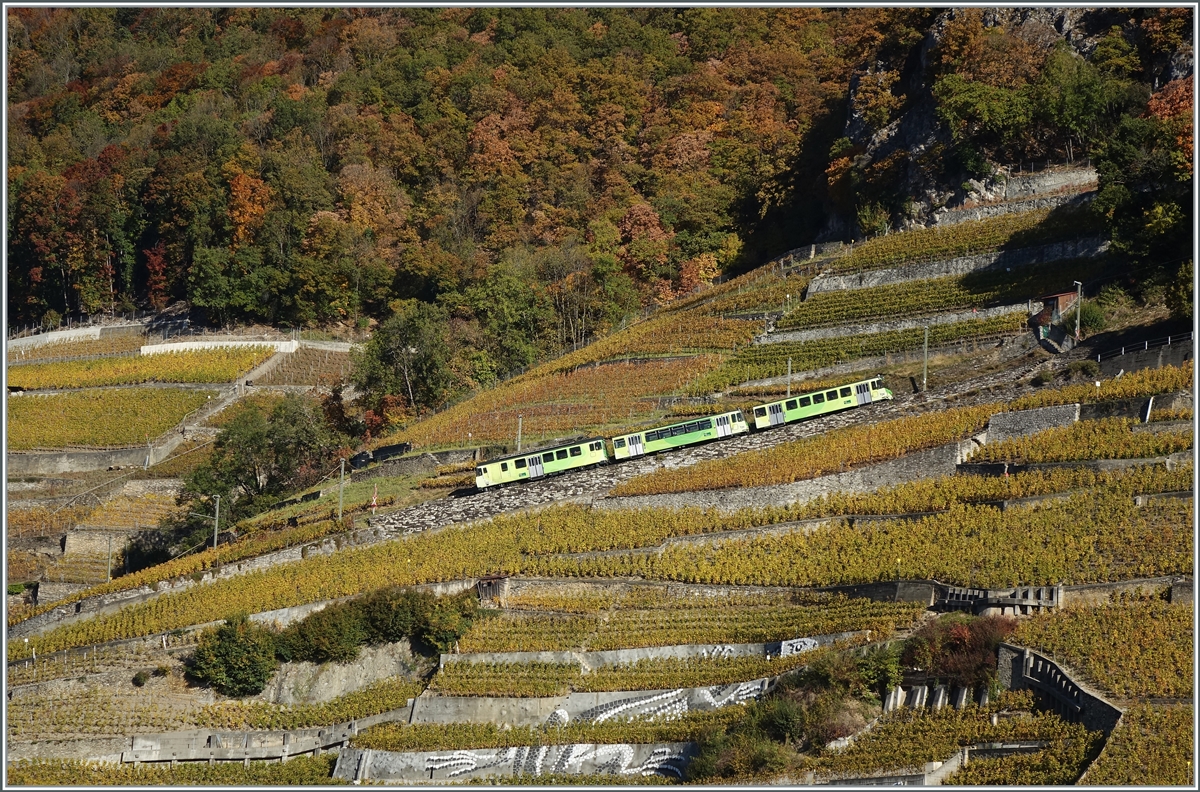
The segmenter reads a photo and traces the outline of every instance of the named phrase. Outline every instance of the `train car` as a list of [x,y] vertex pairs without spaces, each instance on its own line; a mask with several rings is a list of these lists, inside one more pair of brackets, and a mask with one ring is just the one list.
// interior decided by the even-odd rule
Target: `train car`
[[867,404],[876,401],[893,399],[893,393],[883,386],[880,377],[840,386],[797,395],[790,398],[761,405],[754,409],[754,428],[763,429]]
[[476,488],[480,491],[503,484],[541,478],[547,475],[609,462],[605,440],[597,437],[558,446],[520,453],[488,461],[476,468]]
[[749,428],[741,410],[730,412],[659,427],[651,430],[613,437],[613,457],[617,460],[639,457],[648,454],[748,432]]

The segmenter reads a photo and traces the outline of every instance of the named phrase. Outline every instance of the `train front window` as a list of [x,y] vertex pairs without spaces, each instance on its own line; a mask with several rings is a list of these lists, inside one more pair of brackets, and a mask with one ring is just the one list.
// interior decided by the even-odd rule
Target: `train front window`
[[482,467],[478,467],[480,468],[476,468],[476,475],[482,478],[485,474],[486,468]]
[[880,389],[881,385],[880,380],[873,380],[870,385],[871,389],[874,390]]

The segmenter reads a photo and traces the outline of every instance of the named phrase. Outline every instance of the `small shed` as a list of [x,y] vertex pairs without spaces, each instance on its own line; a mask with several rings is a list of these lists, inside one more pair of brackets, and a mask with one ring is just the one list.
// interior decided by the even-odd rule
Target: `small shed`
[[500,598],[503,594],[506,588],[508,576],[496,574],[483,576],[477,579],[476,586],[477,593],[481,602],[485,602]]
[[1037,316],[1038,324],[1045,326],[1059,320],[1064,313],[1074,306],[1078,295],[1077,291],[1072,290],[1068,292],[1046,295],[1039,298],[1043,305],[1043,309]]

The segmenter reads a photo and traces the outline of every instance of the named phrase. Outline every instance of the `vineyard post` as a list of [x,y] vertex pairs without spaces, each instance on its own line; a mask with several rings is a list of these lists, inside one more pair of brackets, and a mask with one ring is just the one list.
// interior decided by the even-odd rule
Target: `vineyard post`
[[792,377],[792,359],[791,357],[788,358],[787,377],[787,389],[786,398],[790,398],[790,394]]
[[339,491],[338,512],[338,519],[340,524],[343,511],[343,498],[344,476],[345,460],[343,457],[340,461]]
[[1077,288],[1076,313],[1075,339],[1077,343],[1080,339],[1080,326],[1081,312],[1082,290],[1082,283],[1078,281],[1074,281],[1074,284]]
[[518,415],[518,428],[516,440],[516,448],[518,454],[521,450],[521,445],[523,422],[523,415]]
[[924,351],[923,355],[924,359],[923,368],[922,391],[924,393],[927,389],[928,355],[929,327],[927,324],[924,330]]

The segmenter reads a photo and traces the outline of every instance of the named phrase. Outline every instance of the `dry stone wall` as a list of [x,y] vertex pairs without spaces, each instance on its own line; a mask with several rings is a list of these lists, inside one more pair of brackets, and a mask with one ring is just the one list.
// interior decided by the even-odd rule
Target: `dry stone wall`
[[984,269],[1021,267],[1061,260],[1095,256],[1107,250],[1109,244],[1098,236],[1009,251],[1000,251],[919,264],[847,274],[821,273],[810,282],[807,293],[811,295],[824,292],[861,289],[955,275],[963,275]]

